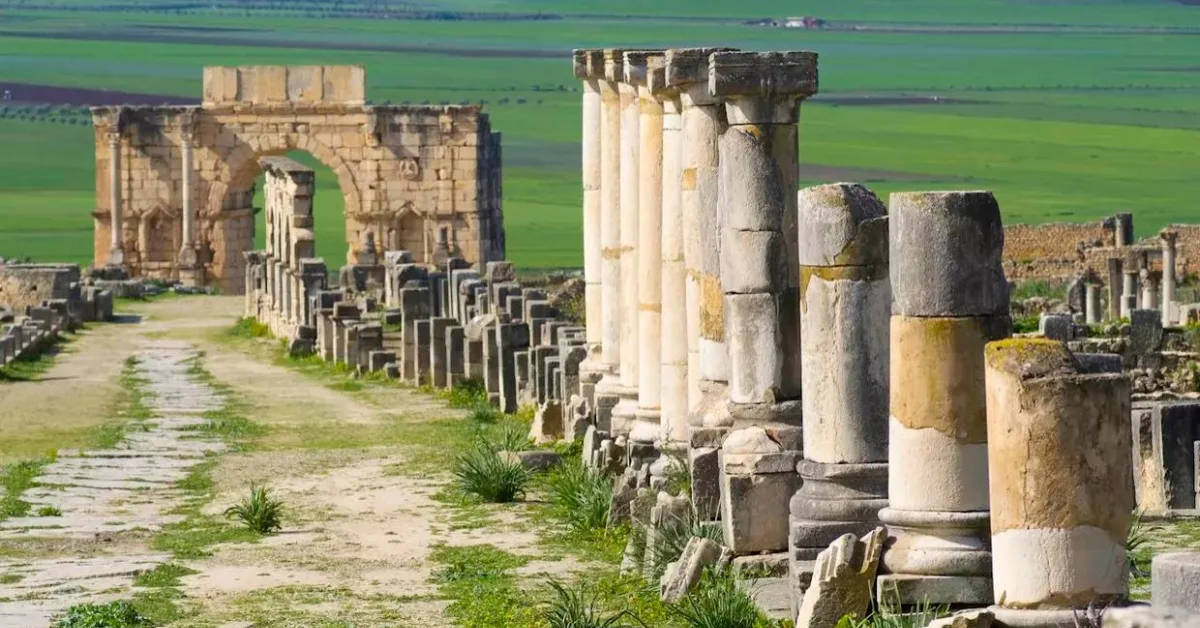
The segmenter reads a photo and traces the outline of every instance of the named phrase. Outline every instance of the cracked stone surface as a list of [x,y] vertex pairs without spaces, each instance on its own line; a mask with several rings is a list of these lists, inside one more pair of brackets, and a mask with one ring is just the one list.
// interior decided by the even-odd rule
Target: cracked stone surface
[[[113,449],[60,452],[57,459],[44,467],[34,486],[22,495],[34,514],[44,507],[58,508],[62,516],[13,518],[0,522],[0,539],[89,539],[134,531],[156,531],[184,517],[167,513],[183,503],[186,494],[175,485],[208,455],[226,448],[220,441],[202,439],[194,428],[205,423],[202,413],[221,409],[225,400],[207,384],[194,378],[187,373],[195,350],[183,343],[156,342],[137,354],[137,374],[152,416],[140,424],[141,431],[130,431]],[[78,603],[101,602],[126,597],[136,575],[171,560],[169,554],[148,553],[137,555],[42,559],[29,561],[0,560],[0,573],[15,581],[0,586],[0,626],[49,627],[52,616]]]

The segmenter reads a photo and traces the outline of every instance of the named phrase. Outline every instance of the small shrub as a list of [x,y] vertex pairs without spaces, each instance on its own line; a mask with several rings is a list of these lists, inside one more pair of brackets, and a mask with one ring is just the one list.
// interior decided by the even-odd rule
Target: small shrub
[[1027,316],[1013,319],[1013,333],[1031,333],[1039,331],[1040,327],[1040,317],[1036,316]]
[[485,384],[481,378],[468,378],[457,383],[454,387],[443,394],[451,407],[468,409],[487,404],[487,393]]
[[465,453],[457,457],[453,471],[453,474],[460,489],[467,494],[475,495],[489,503],[510,503],[524,496],[526,486],[532,477],[532,473],[524,467],[520,460],[513,457],[502,456],[495,446],[486,442],[477,442]]
[[766,625],[767,620],[759,610],[750,594],[739,587],[732,576],[710,572],[706,572],[699,587],[679,603],[670,607],[670,612],[690,628],[758,628]]
[[139,613],[132,603],[123,600],[102,604],[91,603],[72,606],[66,612],[55,619],[52,628],[134,628],[147,627],[152,625],[150,621]]
[[548,583],[552,590],[553,595],[544,612],[543,616],[550,628],[623,628],[630,625],[623,620],[632,616],[628,609],[619,611],[603,611],[603,600],[601,595],[582,581],[573,588],[569,588],[552,578]]
[[477,424],[495,424],[500,418],[500,413],[489,405],[484,404],[475,406],[469,416],[471,422]]
[[282,502],[271,497],[270,490],[265,487],[252,485],[250,495],[239,504],[228,508],[225,512],[226,517],[239,519],[250,529],[260,534],[266,534],[282,528],[281,520],[282,508]]
[[63,515],[59,508],[52,506],[44,506],[38,509],[37,514],[40,517],[59,517]]
[[553,513],[573,531],[580,532],[607,529],[609,509],[614,490],[612,480],[599,473],[588,468],[578,459],[566,461],[548,474],[546,481],[548,489],[548,498]]

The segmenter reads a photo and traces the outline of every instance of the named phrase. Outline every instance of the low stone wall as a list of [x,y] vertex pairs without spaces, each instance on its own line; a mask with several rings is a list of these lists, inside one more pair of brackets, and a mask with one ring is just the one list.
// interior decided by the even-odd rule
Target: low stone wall
[[108,320],[113,316],[113,294],[102,287],[81,283],[81,268],[75,264],[0,264],[0,308],[19,314],[29,315],[32,310],[39,308],[54,308],[64,316],[64,327],[71,328],[86,322]]

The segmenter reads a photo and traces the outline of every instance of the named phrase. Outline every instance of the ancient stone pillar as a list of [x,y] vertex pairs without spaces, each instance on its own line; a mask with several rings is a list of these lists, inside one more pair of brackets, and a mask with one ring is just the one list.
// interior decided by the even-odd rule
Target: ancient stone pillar
[[178,257],[178,264],[180,271],[180,279],[187,284],[194,285],[198,282],[195,273],[197,262],[195,239],[195,202],[193,154],[193,147],[195,130],[194,111],[189,110],[184,116],[181,127],[181,149],[182,161],[181,165],[182,183],[182,242]]
[[1134,263],[1127,262],[1124,269],[1120,316],[1123,318],[1129,318],[1134,310],[1138,308],[1138,284],[1139,272]]
[[121,115],[117,113],[106,134],[109,150],[110,226],[110,249],[105,263],[110,266],[123,266],[125,262],[123,247],[123,215],[121,161],[121,137],[119,120]]
[[1135,505],[1132,476],[1129,379],[1120,373],[1088,373],[1063,343],[1047,340],[1015,339],[988,344],[986,351],[987,421],[995,611],[997,619],[1011,626],[1046,626],[1073,625],[1073,609],[1083,610],[1093,603],[1101,607],[1128,596],[1128,566],[1125,545]]
[[981,604],[991,600],[987,457],[987,429],[983,351],[986,342],[1008,336],[1010,330],[1008,289],[1001,263],[1004,235],[998,205],[990,192],[919,192],[892,194],[889,216],[890,277],[892,292],[888,506],[878,514],[892,537],[883,562],[889,574],[880,577],[877,590],[880,599],[908,604]]
[[804,52],[759,53],[719,52],[711,55],[710,92],[725,98],[729,127],[720,140],[720,174],[718,204],[721,238],[721,284],[724,297],[724,320],[730,355],[729,411],[736,425],[800,424],[800,312],[795,186],[798,177],[797,128],[800,101],[817,91],[817,54]]
[[726,129],[726,116],[722,100],[708,92],[710,54],[729,49],[668,49],[665,59],[667,84],[680,91],[682,134],[682,167],[680,196],[686,273],[686,310],[688,334],[688,392],[689,426],[728,426],[731,422],[727,414],[726,399],[729,365],[723,318],[723,297],[720,284],[720,237],[717,207],[719,139]]
[[724,306],[724,323],[730,362],[728,411],[736,428],[723,442],[720,457],[721,515],[726,544],[737,554],[782,551],[788,546],[788,501],[800,483],[795,470],[801,447],[799,268],[795,188],[798,176],[797,127],[800,101],[817,91],[817,54],[808,52],[757,53],[719,52],[711,56],[709,92],[725,98],[729,127],[720,139],[718,208],[721,234],[720,275]]
[[602,281],[602,191],[602,98],[600,84],[604,78],[603,50],[574,50],[574,75],[583,82],[582,115],[582,163],[585,313],[586,337],[590,357],[581,367],[581,377],[593,383],[601,376],[601,348],[603,340],[602,311],[603,286]]
[[661,407],[660,436],[667,446],[680,451],[686,449],[688,430],[688,318],[682,205],[682,147],[683,139],[680,93],[666,85],[666,56],[655,56],[650,59],[648,83],[651,90],[662,95],[664,114],[663,119],[661,273]]
[[601,186],[600,190],[602,263],[601,272],[602,291],[601,302],[601,361],[603,376],[596,386],[595,409],[597,428],[606,431],[611,430],[612,412],[619,401],[623,302],[623,286],[621,268],[621,203],[622,111],[619,88],[624,75],[623,69],[624,59],[622,50],[606,49],[604,53],[604,80],[598,81],[601,98]]
[[888,273],[888,222],[886,206],[869,190],[861,185],[844,183],[801,189],[798,204],[801,305],[804,459],[797,465],[804,482],[790,502],[789,565],[795,591],[807,586],[816,556],[843,534],[863,536],[878,526],[878,512],[887,505],[889,330],[891,295]]
[[1089,280],[1085,285],[1085,322],[1090,325],[1098,324],[1102,322],[1103,314],[1101,310],[1100,291],[1100,287],[1093,281]]
[[1176,251],[1178,232],[1168,230],[1164,230],[1159,234],[1162,241],[1162,320],[1164,327],[1179,324],[1176,301]]
[[1158,285],[1159,274],[1143,266],[1140,275],[1141,295],[1139,309],[1153,310],[1158,308],[1160,304]]
[[1122,309],[1123,295],[1123,275],[1122,271],[1123,261],[1119,258],[1109,258],[1107,261],[1108,283],[1108,302],[1109,318],[1113,320],[1120,318]]
[[[619,86],[621,112],[620,153],[620,274],[621,296],[619,388],[617,392],[620,399],[612,414],[611,432],[616,436],[628,436],[634,425],[638,407],[638,389],[640,381],[639,360],[640,356],[639,339],[640,322],[639,311],[639,246],[640,224],[638,216],[640,197],[640,143],[639,136],[641,117],[637,83],[630,81],[644,80],[645,59],[650,53],[639,51],[624,51],[621,65],[623,79]],[[633,72],[626,66],[635,66]]]
[[663,140],[664,105],[661,96],[651,91],[648,80],[650,55],[626,53],[626,81],[638,85],[639,136],[638,228],[637,247],[638,325],[637,340],[638,404],[635,423],[631,428],[630,439],[639,443],[653,443],[659,439],[661,414],[662,260]]

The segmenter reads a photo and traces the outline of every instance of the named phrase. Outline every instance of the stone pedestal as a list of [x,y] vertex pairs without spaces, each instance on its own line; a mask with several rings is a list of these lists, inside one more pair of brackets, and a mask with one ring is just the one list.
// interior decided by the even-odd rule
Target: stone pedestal
[[791,500],[789,564],[794,590],[800,592],[808,585],[815,556],[842,534],[864,535],[878,526],[878,511],[887,505],[889,326],[891,295],[888,273],[888,237],[886,208],[871,191],[858,184],[836,184],[803,189],[798,195],[799,253],[803,291],[801,297],[804,457],[798,469],[805,482]]
[[1101,309],[1100,291],[1100,287],[1094,283],[1090,282],[1085,284],[1085,322],[1090,325],[1100,324],[1103,319],[1103,313]]
[[1010,334],[1008,287],[1001,264],[1003,231],[998,204],[989,192],[893,193],[889,213],[890,273],[892,297],[888,507],[879,513],[891,536],[877,590],[880,600],[905,604],[983,604],[991,601],[991,567],[987,462],[987,415],[985,399],[983,348],[987,342]]
[[1121,373],[1087,373],[1062,342],[1019,338],[987,345],[986,370],[991,518],[995,605],[992,609],[998,620],[1008,625],[1047,627],[1072,624],[1073,610],[1083,611],[1092,603],[1102,607],[1128,596],[1128,566],[1125,545],[1135,504],[1132,482],[1129,379]]

